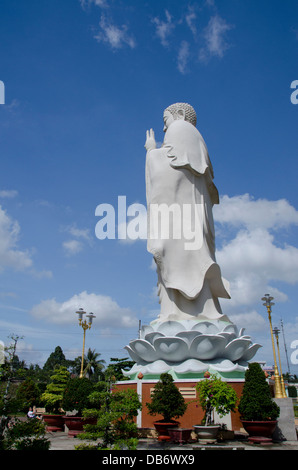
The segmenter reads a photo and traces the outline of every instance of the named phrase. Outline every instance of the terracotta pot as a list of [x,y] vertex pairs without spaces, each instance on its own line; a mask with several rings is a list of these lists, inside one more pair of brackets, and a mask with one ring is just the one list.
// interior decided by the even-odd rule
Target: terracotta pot
[[249,440],[253,442],[272,442],[272,436],[274,432],[277,425],[277,421],[270,421],[272,420],[264,421],[253,421],[241,420],[243,426],[246,431],[249,435]]
[[87,424],[96,424],[97,421],[96,418],[92,418],[86,419],[82,417],[72,416],[65,416],[63,417],[64,423],[68,429],[68,436],[71,437],[75,437],[79,434],[83,432],[84,432],[84,430],[83,426]]
[[170,441],[171,439],[170,435],[169,434],[169,428],[177,427],[179,424],[178,422],[172,421],[168,422],[164,421],[160,420],[162,421],[157,421],[153,423],[157,432],[158,432],[158,441]]
[[182,428],[169,428],[168,431],[170,437],[172,441],[176,443],[183,444],[189,442],[191,438],[191,435],[192,429]]
[[46,431],[49,432],[63,432],[64,430],[64,426],[63,415],[46,414],[42,414],[43,419],[46,424]]
[[198,440],[205,443],[213,443],[217,441],[217,437],[219,433],[220,427],[220,425],[207,425],[209,426],[201,425],[195,425],[193,426],[198,437]]

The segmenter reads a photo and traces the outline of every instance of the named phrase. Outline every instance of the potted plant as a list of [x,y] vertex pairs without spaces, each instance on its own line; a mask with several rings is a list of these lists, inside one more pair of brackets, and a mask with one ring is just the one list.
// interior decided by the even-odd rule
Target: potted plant
[[158,440],[161,441],[168,441],[171,439],[168,431],[168,427],[176,427],[180,424],[174,420],[182,416],[186,412],[187,405],[182,395],[174,383],[174,381],[171,375],[167,373],[160,374],[160,380],[156,385],[152,394],[152,401],[146,404],[150,415],[160,414],[164,418],[153,423],[159,435]]
[[47,386],[45,392],[41,396],[41,400],[44,402],[46,411],[47,413],[43,414],[43,418],[47,425],[46,430],[51,432],[60,431],[64,431],[64,424],[62,416],[63,412],[61,408],[61,404],[63,397],[63,393],[68,379],[70,375],[66,367],[62,366],[55,369],[55,373],[51,377],[50,382]]
[[196,387],[198,395],[198,401],[204,412],[204,416],[201,425],[194,425],[195,431],[197,434],[199,440],[206,441],[212,443],[216,441],[221,425],[214,423],[214,411],[216,411],[220,417],[222,417],[231,411],[235,411],[237,400],[237,395],[235,391],[227,382],[223,382],[218,376],[208,374],[203,380],[197,383]]
[[63,417],[64,423],[68,429],[68,434],[70,437],[74,437],[78,434],[84,431],[83,424],[92,424],[90,420],[86,420],[83,417],[83,410],[91,405],[90,404],[89,396],[93,391],[93,386],[90,380],[86,378],[80,378],[76,377],[74,378],[70,378],[67,383],[63,395],[62,406],[66,413],[67,414]]
[[241,420],[244,428],[249,435],[249,440],[252,442],[272,442],[272,436],[277,424],[277,419],[280,412],[279,406],[272,399],[269,386],[266,380],[264,372],[258,363],[250,363],[245,375],[245,381],[238,409],[239,409]]

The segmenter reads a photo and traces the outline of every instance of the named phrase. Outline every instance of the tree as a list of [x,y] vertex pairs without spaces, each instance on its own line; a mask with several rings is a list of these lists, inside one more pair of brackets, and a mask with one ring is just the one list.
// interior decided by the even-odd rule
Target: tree
[[[83,411],[83,415],[87,418],[97,418],[97,423],[92,425],[90,424],[84,426],[85,432],[78,436],[80,439],[101,440],[92,447],[92,449],[101,449],[105,448],[114,449],[126,448],[131,449],[135,449],[137,444],[137,427],[134,420],[141,406],[137,392],[131,389],[123,390],[113,390],[113,380],[108,370],[105,376],[105,381],[97,383],[96,390],[88,397],[94,407]],[[77,446],[78,449],[86,449],[86,445]]]
[[187,408],[184,398],[176,386],[175,387],[174,381],[171,375],[167,373],[160,374],[160,381],[156,385],[152,394],[152,401],[146,404],[149,411],[149,414],[153,415],[160,414],[163,416],[163,421],[167,422],[171,422],[173,418],[178,418],[184,414]]
[[211,376],[197,383],[196,387],[198,394],[199,403],[205,413],[203,424],[208,425],[212,424],[213,420],[213,410],[216,410],[220,417],[224,416],[231,411],[235,411],[237,400],[237,395],[234,389],[230,385],[214,375]]
[[28,410],[29,407],[34,407],[32,406],[37,405],[40,398],[41,393],[39,388],[34,380],[29,377],[19,386],[16,392],[16,396],[20,401],[22,404],[22,409],[23,411]]
[[245,375],[245,381],[238,409],[240,413],[241,418],[248,421],[260,421],[275,420],[279,415],[280,410],[277,404],[272,399],[269,386],[266,380],[264,372],[259,363],[250,363]]
[[61,407],[61,403],[63,398],[63,393],[70,375],[65,366],[61,366],[55,369],[55,373],[51,377],[51,382],[47,385],[46,390],[41,396],[41,400],[45,402],[45,406],[47,411],[54,413],[59,413]]
[[134,361],[128,360],[128,358],[126,357],[122,359],[116,358],[111,358],[110,361],[111,361],[108,367],[111,370],[117,381],[125,380],[127,378],[123,375],[122,370],[130,370],[134,364]]
[[9,366],[6,375],[6,385],[0,401],[0,411],[1,415],[0,422],[0,450],[1,448],[4,437],[5,430],[8,429],[8,425],[10,420],[8,413],[13,410],[15,404],[13,398],[12,400],[9,393],[10,391],[10,387],[14,372],[13,365],[16,354],[16,349],[18,340],[22,338],[17,335],[11,335],[12,343],[6,350],[8,354],[9,360],[8,362]]
[[54,351],[50,355],[43,367],[43,370],[47,372],[53,372],[56,366],[63,366],[67,367],[68,365],[68,361],[67,361],[63,352],[60,346],[57,346]]
[[90,407],[89,395],[92,393],[94,387],[89,379],[82,377],[84,378],[75,377],[68,380],[65,388],[63,393],[62,408],[66,411],[70,411],[77,410],[77,416],[82,416],[83,409]]
[[99,377],[102,378],[102,374],[104,367],[104,363],[106,362],[102,359],[99,359],[100,353],[96,353],[95,350],[91,350],[91,348],[89,348],[86,356],[84,359],[84,365],[85,365],[83,373],[84,376],[89,378],[94,381],[97,381]]

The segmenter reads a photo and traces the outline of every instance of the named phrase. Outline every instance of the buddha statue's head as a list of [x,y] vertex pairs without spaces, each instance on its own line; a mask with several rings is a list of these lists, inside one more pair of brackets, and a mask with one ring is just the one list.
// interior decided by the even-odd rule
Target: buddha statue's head
[[166,131],[170,124],[175,120],[182,119],[186,121],[191,123],[192,125],[196,126],[196,122],[197,120],[195,111],[193,107],[187,103],[175,103],[166,108],[164,112],[164,131]]

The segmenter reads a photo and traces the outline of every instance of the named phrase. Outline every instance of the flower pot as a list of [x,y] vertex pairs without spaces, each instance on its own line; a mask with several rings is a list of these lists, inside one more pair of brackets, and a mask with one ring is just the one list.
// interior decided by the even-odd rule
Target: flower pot
[[71,437],[75,437],[79,434],[84,432],[84,425],[89,424],[96,424],[97,421],[96,418],[87,418],[75,416],[65,416],[63,417],[64,423],[68,429],[68,436]]
[[249,435],[248,441],[255,443],[268,443],[268,444],[272,442],[272,436],[274,432],[277,425],[277,420],[259,421],[253,421],[241,420],[244,429]]
[[195,425],[193,426],[197,435],[199,442],[206,444],[212,444],[216,442],[217,441],[217,437],[220,429],[220,425],[210,425],[206,426],[202,425]]
[[162,441],[163,442],[172,440],[169,434],[169,429],[177,427],[180,423],[173,421],[166,422],[168,421],[164,421],[160,420],[162,421],[157,421],[153,423],[157,432],[158,432],[158,441]]
[[180,445],[185,443],[190,442],[192,429],[184,428],[168,428],[168,432],[172,442],[179,443]]
[[63,415],[46,414],[42,414],[43,419],[46,424],[46,431],[49,432],[63,432],[64,430],[64,426]]

